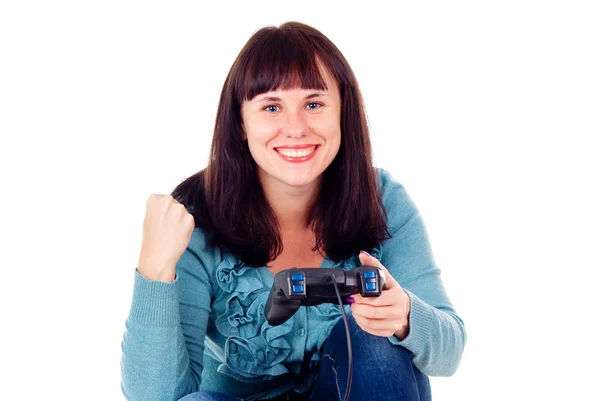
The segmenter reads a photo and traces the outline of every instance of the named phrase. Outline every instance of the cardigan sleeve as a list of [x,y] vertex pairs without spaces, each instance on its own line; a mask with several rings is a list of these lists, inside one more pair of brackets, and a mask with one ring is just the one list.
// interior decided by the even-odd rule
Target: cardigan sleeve
[[382,170],[382,195],[388,218],[388,228],[392,237],[382,244],[381,262],[409,296],[411,304],[409,319],[409,334],[402,341],[395,336],[388,337],[392,344],[402,346],[412,353],[414,365],[425,374],[431,376],[450,376],[455,373],[459,366],[466,341],[466,333],[463,321],[455,311],[442,282],[440,270],[435,263],[426,229],[421,215],[403,186],[394,180],[388,172]]
[[136,268],[132,302],[129,314],[125,324],[125,331],[121,345],[121,390],[128,401],[175,401],[188,394],[197,391],[200,385],[203,365],[204,338],[206,333],[211,303],[211,287],[205,255],[197,247],[199,241],[196,229],[187,248],[176,265],[176,276],[174,281],[169,283],[149,280],[139,273]]

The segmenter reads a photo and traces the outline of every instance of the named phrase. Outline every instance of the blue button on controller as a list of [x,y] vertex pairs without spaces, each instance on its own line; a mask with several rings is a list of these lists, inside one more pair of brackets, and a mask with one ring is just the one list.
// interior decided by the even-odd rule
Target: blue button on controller
[[374,282],[368,282],[364,284],[366,285],[365,286],[367,291],[375,291],[376,289],[376,283]]
[[376,275],[374,271],[366,271],[368,272],[364,272],[364,278],[367,279],[373,279],[377,276]]
[[291,280],[294,281],[300,281],[304,280],[304,275],[301,273],[293,273],[291,276]]
[[303,293],[303,285],[299,284],[295,284],[292,289],[293,293]]

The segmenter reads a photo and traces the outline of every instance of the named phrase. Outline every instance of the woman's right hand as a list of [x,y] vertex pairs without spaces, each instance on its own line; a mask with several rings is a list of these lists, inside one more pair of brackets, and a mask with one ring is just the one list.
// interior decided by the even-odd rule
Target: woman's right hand
[[137,269],[140,274],[151,280],[170,282],[174,281],[176,265],[189,243],[195,224],[193,216],[187,211],[185,207],[170,195],[152,194],[146,202],[146,214],[144,219],[142,245]]

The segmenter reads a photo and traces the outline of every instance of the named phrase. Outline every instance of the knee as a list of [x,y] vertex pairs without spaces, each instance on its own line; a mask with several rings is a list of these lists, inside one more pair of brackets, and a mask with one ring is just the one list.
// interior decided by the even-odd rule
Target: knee
[[[363,330],[358,324],[352,315],[348,315],[348,321],[352,346],[353,361],[358,362],[367,362],[371,364],[375,363],[381,366],[392,366],[397,369],[399,366],[412,367],[412,354],[405,348],[391,343],[387,337],[375,336]],[[346,330],[343,317],[335,324],[329,336],[334,340],[328,342],[329,349],[327,350],[331,354],[347,354]]]
[[[384,388],[388,393],[389,399],[412,399],[431,400],[431,392],[428,377],[419,371],[412,363],[412,353],[402,346],[392,344],[388,338],[373,335],[361,329],[350,314],[348,321],[352,346],[353,371],[355,375],[353,380],[352,391],[356,391],[361,394],[370,392],[374,387]],[[335,324],[325,345],[321,369],[326,369],[331,365],[337,379],[339,372],[343,377],[347,373],[348,356],[345,325],[342,318]]]

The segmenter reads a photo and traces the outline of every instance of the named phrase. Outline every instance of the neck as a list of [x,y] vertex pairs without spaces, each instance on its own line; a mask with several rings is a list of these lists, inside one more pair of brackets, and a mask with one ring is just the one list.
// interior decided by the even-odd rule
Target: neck
[[306,230],[310,210],[318,198],[322,181],[322,177],[307,185],[300,187],[295,187],[289,186],[279,181],[259,176],[261,182],[265,196],[269,204],[274,211],[279,223],[282,232],[298,232]]

